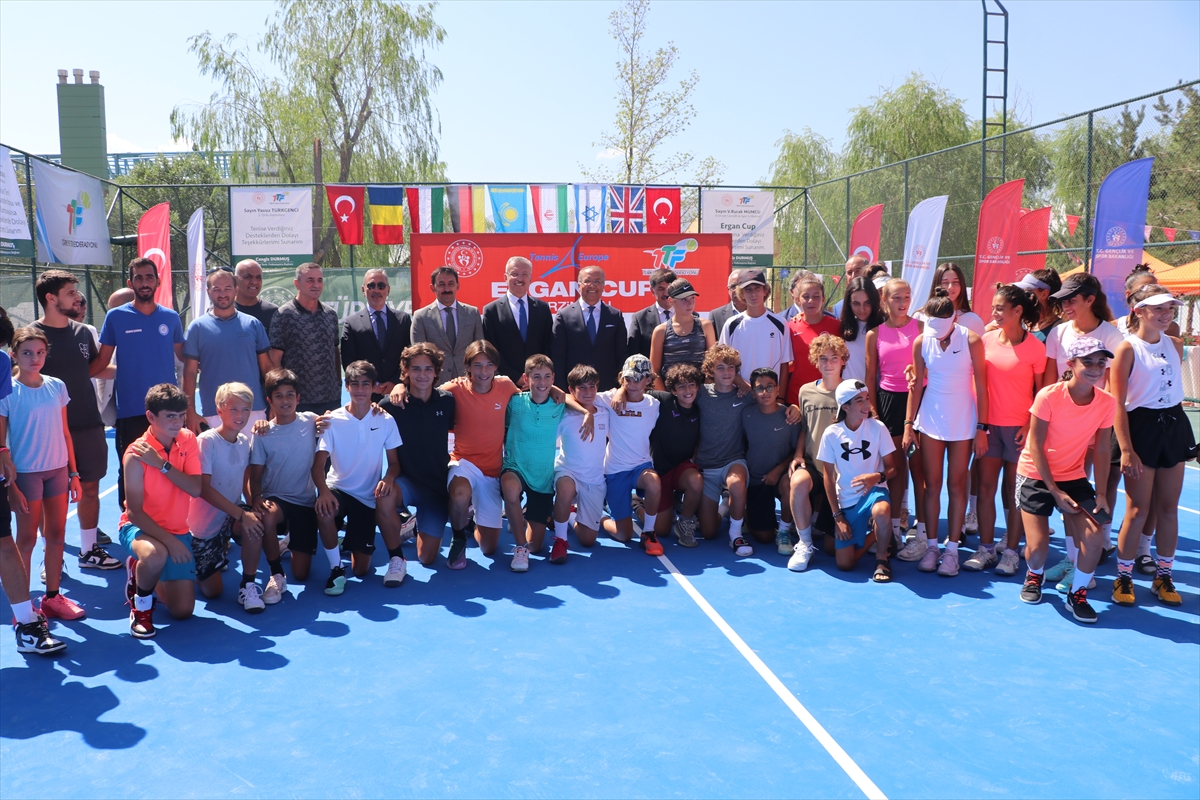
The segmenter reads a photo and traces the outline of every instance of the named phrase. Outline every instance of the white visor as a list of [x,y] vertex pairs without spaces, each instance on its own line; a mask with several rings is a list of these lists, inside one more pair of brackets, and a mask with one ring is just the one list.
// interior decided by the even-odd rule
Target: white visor
[[1136,309],[1145,307],[1158,306],[1170,304],[1177,305],[1182,305],[1182,302],[1177,299],[1169,293],[1162,293],[1153,295],[1142,300],[1137,303],[1134,308]]

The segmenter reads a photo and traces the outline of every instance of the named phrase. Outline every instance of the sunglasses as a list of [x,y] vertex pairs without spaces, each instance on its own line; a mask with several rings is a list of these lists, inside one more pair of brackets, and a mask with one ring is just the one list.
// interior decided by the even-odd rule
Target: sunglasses
[[389,284],[385,282],[371,282],[366,284],[366,289],[371,290],[381,290],[389,288]]

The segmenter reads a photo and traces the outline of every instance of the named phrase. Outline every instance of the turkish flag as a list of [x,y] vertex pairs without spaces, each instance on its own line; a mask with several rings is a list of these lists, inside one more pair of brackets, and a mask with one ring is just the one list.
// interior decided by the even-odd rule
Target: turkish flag
[[171,275],[170,242],[170,215],[169,204],[165,202],[152,207],[144,213],[138,223],[137,232],[137,249],[139,257],[150,258],[158,267],[159,285],[154,298],[157,303],[167,308],[173,308],[173,288]]
[[364,232],[364,186],[336,185],[326,185],[325,189],[333,220],[342,243],[346,245],[363,245]]
[[858,215],[853,224],[850,242],[850,256],[864,256],[870,264],[878,261],[881,231],[882,216],[884,205],[878,204],[865,209]]
[[671,188],[646,188],[646,233],[666,233],[675,234],[680,233],[681,227],[680,205],[681,201],[681,189],[677,187]]

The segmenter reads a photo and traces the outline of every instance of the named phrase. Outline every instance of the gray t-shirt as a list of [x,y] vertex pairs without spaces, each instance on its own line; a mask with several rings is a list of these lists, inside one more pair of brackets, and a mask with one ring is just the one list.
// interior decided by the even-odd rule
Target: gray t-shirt
[[748,406],[752,407],[756,404],[750,395],[739,397],[736,390],[719,394],[712,383],[699,387],[696,401],[701,411],[700,433],[695,462],[700,469],[709,469],[722,467],[736,460],[745,459],[744,432],[742,422],[743,410]]
[[747,443],[746,458],[751,485],[761,485],[766,474],[780,464],[794,456],[803,423],[789,425],[786,421],[786,408],[780,407],[770,414],[763,414],[755,402],[744,409],[742,419]]
[[264,496],[275,498],[298,505],[313,506],[316,498],[316,489],[311,477],[311,468],[313,463],[317,440],[315,424],[316,414],[301,412],[292,423],[283,426],[271,420],[267,433],[262,436],[252,436],[250,464],[265,466],[262,481],[262,491]]
[[91,330],[86,326],[69,319],[66,327],[58,328],[46,325],[41,321],[36,321],[29,326],[43,332],[47,337],[49,344],[42,374],[58,378],[64,382],[71,400],[67,408],[68,427],[75,431],[103,426],[96,399],[95,388],[89,376],[90,365],[99,355],[98,346]]
[[195,320],[188,326],[183,351],[184,358],[199,362],[199,391],[202,416],[217,416],[215,395],[220,385],[231,382],[241,382],[250,387],[254,395],[252,410],[265,410],[266,406],[261,387],[258,355],[268,352],[270,346],[266,331],[258,320],[248,314],[236,312],[229,319],[221,319],[210,312]]
[[[234,442],[229,442],[213,428],[200,434],[197,438],[202,474],[211,476],[211,487],[226,499],[235,504],[241,503],[243,483],[251,452],[250,438],[240,432]],[[213,537],[219,532],[226,519],[226,514],[200,497],[194,497],[190,502],[188,521],[189,530],[196,539],[207,539]]]

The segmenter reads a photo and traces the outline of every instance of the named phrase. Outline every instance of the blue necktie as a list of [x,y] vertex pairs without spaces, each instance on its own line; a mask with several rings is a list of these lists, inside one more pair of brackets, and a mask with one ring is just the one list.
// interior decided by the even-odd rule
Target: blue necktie
[[372,311],[373,325],[375,334],[378,342],[382,348],[384,344],[386,333],[386,325],[384,320],[382,311]]
[[526,339],[528,324],[527,314],[524,302],[524,298],[519,298],[518,303],[518,327],[523,340]]
[[594,344],[597,334],[597,323],[595,317],[595,306],[589,306],[588,309],[587,329],[590,341]]

